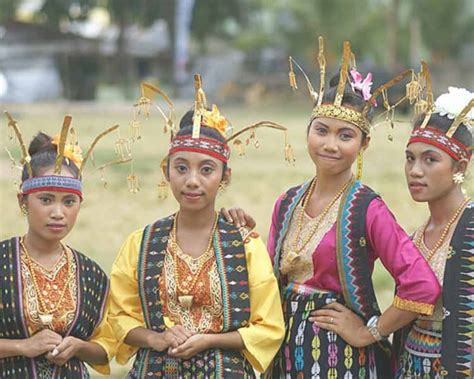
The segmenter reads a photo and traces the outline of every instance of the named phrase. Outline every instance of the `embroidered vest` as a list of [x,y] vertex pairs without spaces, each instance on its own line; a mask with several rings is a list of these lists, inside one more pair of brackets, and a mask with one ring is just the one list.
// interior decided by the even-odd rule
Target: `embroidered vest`
[[[338,271],[345,301],[352,310],[367,320],[372,316],[380,313],[374,290],[369,267],[367,244],[365,236],[365,216],[370,202],[379,195],[356,180],[344,193],[341,200],[336,224],[337,232],[336,238]],[[280,204],[277,215],[275,242],[274,269],[275,275],[279,276],[279,269],[283,243],[287,233],[289,225],[295,209],[309,188],[310,181],[287,190]]]
[[[213,246],[221,283],[223,302],[223,333],[236,330],[247,325],[250,317],[250,306],[248,276],[244,243],[238,229],[220,217],[217,225],[217,229],[213,237]],[[133,367],[129,374],[130,378],[158,377],[175,378],[254,378],[253,368],[240,352],[231,350],[213,349],[203,352],[188,360],[175,359],[169,356],[164,352],[160,352],[150,349],[140,348]],[[139,254],[138,269],[138,282],[143,314],[147,328],[161,333],[166,330],[163,318],[162,301],[160,297],[158,282],[164,263],[168,240],[174,221],[174,214],[147,226],[144,231]]]
[[[27,328],[23,306],[23,287],[21,273],[19,242],[19,237],[14,238],[0,242],[0,338],[13,339],[24,339],[30,337]],[[76,279],[78,284],[78,292],[75,317],[66,335],[86,340],[90,338],[103,318],[108,292],[109,284],[107,276],[97,264],[83,254],[71,249],[77,265]],[[38,367],[46,367],[48,372],[52,372],[52,378],[69,378],[73,379],[88,378],[89,374],[83,362],[76,358],[71,359],[61,367],[52,364],[43,358],[30,358],[18,356],[0,359],[0,378],[16,378],[21,379],[38,378]]]

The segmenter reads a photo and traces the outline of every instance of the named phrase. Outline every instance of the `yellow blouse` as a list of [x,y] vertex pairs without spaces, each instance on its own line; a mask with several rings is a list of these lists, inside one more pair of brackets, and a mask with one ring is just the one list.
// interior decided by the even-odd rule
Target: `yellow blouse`
[[[256,370],[263,372],[268,366],[277,352],[284,337],[284,322],[278,287],[267,250],[261,238],[255,235],[246,238],[244,244],[247,262],[249,285],[250,304],[251,308],[249,324],[237,330],[241,336],[245,346],[242,352]],[[138,256],[143,233],[143,228],[131,234],[124,243],[113,265],[111,273],[111,286],[109,319],[118,341],[116,361],[124,365],[139,349],[125,344],[124,340],[130,331],[138,327],[146,327],[142,312],[138,289],[138,276],[137,272]]]

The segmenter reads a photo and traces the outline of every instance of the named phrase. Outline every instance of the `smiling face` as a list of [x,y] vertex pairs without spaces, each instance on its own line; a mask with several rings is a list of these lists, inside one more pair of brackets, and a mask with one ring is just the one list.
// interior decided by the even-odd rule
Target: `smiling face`
[[[65,237],[72,229],[76,221],[80,208],[81,200],[77,194],[55,191],[41,191],[20,197],[19,202],[26,205],[28,225],[28,234],[33,235],[37,238],[50,242],[59,241]],[[54,175],[53,167],[42,171],[41,176]],[[75,177],[66,169],[62,169],[62,176]]]
[[174,196],[180,205],[181,210],[198,211],[212,208],[214,211],[215,201],[221,181],[229,182],[230,178],[230,171],[228,168],[223,174],[224,166],[222,161],[202,153],[186,151],[181,151],[173,154],[169,157],[169,168],[167,176]]
[[437,147],[421,142],[414,142],[407,146],[406,151],[405,173],[408,186],[412,199],[418,202],[427,202],[437,200],[445,196],[458,186],[453,181],[453,174],[459,171],[459,164],[454,161],[449,155]]
[[326,175],[337,175],[345,171],[350,170],[352,165],[356,159],[360,149],[364,149],[368,146],[369,136],[362,143],[363,135],[360,129],[354,125],[345,121],[330,118],[318,117],[313,120],[308,130],[307,140],[308,150],[310,156],[317,168],[318,173],[322,173]]

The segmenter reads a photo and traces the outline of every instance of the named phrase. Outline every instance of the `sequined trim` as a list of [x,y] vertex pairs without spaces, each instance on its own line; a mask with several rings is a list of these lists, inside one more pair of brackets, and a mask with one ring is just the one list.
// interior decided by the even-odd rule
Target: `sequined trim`
[[[298,220],[298,215],[305,210],[299,203],[291,219],[287,236],[284,240],[280,270],[283,275],[287,275],[290,282],[303,283],[312,278],[314,275],[313,254],[324,237],[334,225],[337,219],[338,211],[340,202],[340,198],[333,205],[306,246],[300,253],[296,259],[290,261],[288,256],[290,252],[292,243],[297,233],[298,226],[296,220]],[[300,236],[302,240],[306,239],[311,231],[311,225],[320,223],[319,217],[312,218],[304,212],[303,219],[305,225],[302,230]]]
[[[33,261],[33,265],[40,289],[46,298],[45,301],[49,302],[51,300],[46,297],[49,292],[54,297],[61,292],[61,286],[68,282],[64,278],[71,277],[75,278],[77,266],[71,250],[67,249],[65,254],[61,256],[53,268],[50,271],[38,263]],[[39,303],[30,270],[22,253],[21,258],[21,268],[23,284],[24,302],[24,307],[28,329],[32,335],[44,327],[39,317]],[[69,281],[69,288],[62,304],[53,314],[53,331],[60,333],[65,333],[69,328],[73,321],[75,316],[77,295],[78,289],[76,280]],[[69,271],[65,272],[68,268],[67,262],[69,258],[70,264]]]
[[397,296],[395,296],[393,303],[394,306],[400,309],[418,313],[421,314],[430,315],[433,313],[434,309],[434,305],[432,304],[423,303],[410,300],[403,299]]
[[[165,274],[160,277],[160,297],[166,300],[163,305],[164,314],[170,318],[174,323],[182,325],[188,330],[198,333],[218,333],[222,331],[223,321],[223,308],[222,295],[219,275],[213,249],[206,253],[195,259],[186,254],[177,246],[178,251],[174,254],[168,251],[164,259],[164,266],[163,273]],[[193,291],[188,294],[193,296],[193,302],[191,308],[187,308],[180,304],[179,299],[180,293],[177,283],[176,272],[183,277],[189,276],[200,275],[193,289]],[[197,268],[204,262],[212,259],[210,269],[199,272]],[[169,243],[167,249],[171,249]]]

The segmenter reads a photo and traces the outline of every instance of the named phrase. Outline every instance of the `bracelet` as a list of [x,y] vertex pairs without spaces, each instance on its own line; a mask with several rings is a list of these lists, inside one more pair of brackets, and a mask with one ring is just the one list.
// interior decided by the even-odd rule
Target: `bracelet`
[[384,338],[380,333],[377,326],[378,326],[379,316],[375,315],[370,318],[366,325],[370,333],[374,338],[377,342],[382,340]]

